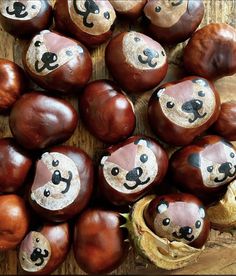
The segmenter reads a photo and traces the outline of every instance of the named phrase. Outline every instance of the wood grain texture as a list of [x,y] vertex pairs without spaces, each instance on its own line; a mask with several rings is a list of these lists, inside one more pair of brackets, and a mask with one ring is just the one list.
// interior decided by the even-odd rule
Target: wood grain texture
[[[202,254],[196,264],[190,266],[182,269],[170,272],[157,269],[151,265],[147,265],[131,250],[124,264],[111,274],[117,275],[138,274],[142,275],[153,274],[165,275],[170,274],[236,274],[236,234],[222,233],[212,230],[209,242],[207,244],[207,248]],[[236,0],[205,0],[205,15],[201,27],[212,22],[224,22],[236,27]],[[96,162],[100,152],[106,145],[100,142],[89,134],[82,123],[80,122],[73,136],[66,144],[82,147]],[[0,29],[0,57],[12,60],[22,65],[21,60],[22,48],[25,42],[15,39]],[[163,82],[174,80],[184,76],[182,68],[182,51],[185,44],[180,44],[172,48],[166,48],[169,60],[169,73]],[[137,116],[137,124],[135,132],[153,136],[147,122],[146,113],[147,103],[152,91],[132,99],[134,103]],[[17,263],[17,255],[16,251],[8,251],[10,252],[0,253],[0,274],[4,275],[15,274],[23,274]],[[109,78],[108,72],[105,66],[104,53],[106,43],[91,52],[93,60],[93,79]],[[215,84],[220,94],[222,102],[233,99],[236,100],[236,75],[218,80]],[[75,261],[72,250],[66,260],[54,274],[68,275],[75,274],[85,274],[78,266]],[[4,116],[0,116],[0,137],[11,136],[8,124],[8,117]],[[136,29],[140,29],[139,23],[131,24],[119,21],[116,26],[114,34],[123,30]],[[67,98],[73,105],[78,110],[78,100],[76,96]],[[174,148],[168,148],[169,152],[173,152]],[[32,84],[31,89],[35,89],[36,86]]]

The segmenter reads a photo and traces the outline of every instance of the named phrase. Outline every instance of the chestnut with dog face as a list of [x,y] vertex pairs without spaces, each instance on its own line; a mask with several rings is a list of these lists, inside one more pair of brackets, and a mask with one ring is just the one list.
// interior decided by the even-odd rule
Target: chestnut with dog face
[[59,30],[64,32],[68,32],[72,35],[77,39],[89,47],[98,45],[106,41],[112,34],[112,27],[114,22],[116,18],[116,14],[112,6],[108,0],[98,1],[100,0],[57,0],[55,6],[55,22],[56,26]]
[[153,140],[149,138],[140,136],[134,136],[121,143],[107,149],[108,154],[104,154],[101,160],[99,171],[99,182],[103,195],[111,202],[116,205],[120,205],[136,201],[139,198],[149,191],[154,186],[160,183],[165,175],[168,164],[168,160],[166,152]]
[[172,180],[183,189],[196,195],[204,200],[210,197],[214,201],[214,196],[223,190],[225,186],[233,180],[236,176],[236,153],[235,149],[231,143],[218,136],[205,136],[197,142],[175,152],[171,158],[170,165]]
[[204,5],[202,0],[149,0],[144,8],[144,17],[146,24],[147,30],[154,39],[163,43],[172,43],[170,44],[178,43],[184,41],[191,36],[191,35],[197,28],[201,22],[204,14]]
[[147,207],[144,212],[144,218],[147,224],[153,232],[162,238],[166,238],[170,241],[179,241],[194,247],[201,248],[205,243],[208,237],[210,229],[210,223],[206,217],[205,210],[200,200],[194,196],[189,194],[170,194],[168,195],[158,196],[151,201]]
[[92,63],[90,55],[87,49],[80,43],[76,41],[53,32],[45,30],[33,37],[23,58],[24,67],[28,73],[37,84],[48,90],[56,90],[62,93],[73,93],[77,92],[87,83],[90,78],[92,70]]
[[32,35],[50,26],[52,19],[52,8],[48,1],[49,0],[5,0],[0,2],[0,22],[5,30],[14,36],[22,38],[30,37]]
[[164,142],[175,145],[184,145],[188,144],[197,136],[207,129],[216,121],[220,111],[220,99],[218,94],[213,85],[205,79],[198,77],[188,77],[176,82],[168,83],[163,85],[155,91],[150,99],[148,109],[148,115],[149,121],[153,130]]

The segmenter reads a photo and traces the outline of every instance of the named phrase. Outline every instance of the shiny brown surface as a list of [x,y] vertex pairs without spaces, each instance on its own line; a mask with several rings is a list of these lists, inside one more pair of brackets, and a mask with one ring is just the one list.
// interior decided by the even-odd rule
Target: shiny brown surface
[[78,121],[77,113],[73,107],[69,103],[64,100],[43,95],[39,93],[34,92],[25,95],[18,100],[11,112],[9,122],[12,133],[18,142],[24,147],[28,149],[41,149],[53,144],[65,141],[72,135],[77,125],[77,119]]
[[92,274],[109,273],[120,265],[126,256],[127,252],[127,247],[124,241],[124,236],[120,227],[119,214],[115,212],[96,209],[88,209],[87,211],[83,212],[75,224],[74,233],[74,239],[73,246],[75,259],[80,267],[86,272]]
[[132,103],[130,101],[123,93],[122,91],[114,82],[106,80],[100,80],[91,83],[87,85],[82,95],[79,100],[79,108],[80,114],[84,124],[93,135],[102,141],[109,143],[115,143],[126,138],[131,135],[135,127],[135,116]]
[[29,225],[29,217],[26,208],[24,200],[20,197],[16,195],[12,194],[10,195],[0,195],[0,212],[1,216],[0,231],[0,251],[12,249],[16,247],[21,241],[24,237],[28,229]]
[[4,59],[0,59],[0,110],[1,112],[10,109],[15,102],[25,90],[26,88],[26,82],[25,75],[22,69],[15,63],[9,60]]
[[223,23],[211,23],[196,32],[192,37],[184,50],[184,65],[188,72],[204,77],[208,79],[218,79],[222,77],[232,75],[236,73],[236,30],[231,26],[227,24]]

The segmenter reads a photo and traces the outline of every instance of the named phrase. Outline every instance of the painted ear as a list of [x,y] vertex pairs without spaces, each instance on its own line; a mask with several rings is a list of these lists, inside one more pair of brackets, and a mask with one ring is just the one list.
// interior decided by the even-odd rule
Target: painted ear
[[142,145],[148,147],[148,141],[144,138],[140,138],[134,141],[135,146],[136,145]]
[[109,155],[104,155],[101,159],[100,164],[101,166],[105,166],[104,165],[106,161],[110,155],[108,154]]
[[200,168],[200,157],[198,153],[195,153],[191,154],[188,158],[188,163],[194,167],[199,168]]
[[204,208],[202,207],[200,207],[199,210],[199,214],[202,219],[204,219],[206,215],[205,212]]
[[208,83],[205,79],[199,78],[192,80],[192,82],[200,85],[204,87],[208,87],[210,85]]
[[156,96],[158,99],[162,96],[166,89],[167,88],[160,88],[155,91]]
[[160,214],[165,213],[163,212],[167,211],[168,207],[169,207],[169,203],[163,200],[161,200],[157,206],[157,212]]
[[232,144],[228,141],[222,138],[221,141],[223,144],[231,148],[234,148]]

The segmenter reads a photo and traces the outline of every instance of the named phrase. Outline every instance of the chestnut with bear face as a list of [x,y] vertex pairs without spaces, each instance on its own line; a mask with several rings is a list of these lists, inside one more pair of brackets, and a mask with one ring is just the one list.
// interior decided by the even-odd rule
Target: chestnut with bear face
[[204,208],[201,202],[195,196],[188,194],[170,194],[168,195],[158,196],[153,199],[146,208],[144,212],[144,217],[147,224],[149,228],[162,238],[166,238],[170,241],[177,241],[185,243],[197,248],[201,248],[205,243],[208,237],[210,229],[210,223],[206,217]]
[[99,172],[99,182],[102,193],[109,201],[116,205],[121,205],[135,201],[149,191],[154,186],[159,184],[165,176],[168,164],[168,158],[166,153],[155,141],[150,139],[150,138],[138,136],[134,136],[121,143],[107,149],[108,154],[104,155],[101,160]]
[[166,75],[168,66],[167,59],[165,51],[161,45],[147,36],[132,30],[131,32],[124,32],[119,34],[110,41],[106,49],[105,58],[107,67],[114,78],[126,92],[134,93],[143,92],[153,88],[161,82]]
[[29,199],[32,206],[37,213],[49,220],[57,222],[66,220],[72,217],[84,208],[87,204],[90,198],[92,192],[93,178],[93,169],[92,162],[88,156],[81,149],[67,146],[57,146],[59,147],[52,148],[50,152],[45,152],[38,161],[36,165],[35,176],[30,191]]
[[214,200],[214,196],[223,190],[225,186],[233,180],[236,176],[236,151],[231,143],[218,136],[209,135],[204,137],[194,144],[190,145],[175,152],[171,158],[170,165],[171,174],[173,181],[183,189],[196,195],[204,200]]
[[176,82],[167,83],[163,85],[155,91],[150,99],[148,109],[148,115],[149,121],[153,130],[161,139],[167,143],[175,145],[184,145],[188,144],[197,136],[207,129],[216,121],[220,111],[220,99],[218,94],[213,85],[208,81],[202,78],[196,77],[188,77]]
[[56,26],[59,30],[64,32],[68,32],[72,35],[77,39],[89,47],[98,45],[106,41],[112,34],[112,30],[113,24],[116,18],[116,13],[112,6],[108,0],[98,1],[100,0],[57,0],[55,6],[55,22]]
[[5,0],[0,2],[0,21],[4,29],[8,32],[14,36],[22,38],[29,37],[34,34],[50,26],[52,19],[52,8],[47,0]]
[[23,63],[27,72],[37,84],[48,90],[57,90],[58,92],[65,93],[77,92],[81,88],[89,81],[92,71],[92,63],[90,55],[88,51],[81,43],[56,33],[45,30],[33,37],[23,58]]
[[153,38],[164,43],[172,43],[170,44],[178,43],[184,41],[191,36],[191,35],[197,28],[201,22],[204,14],[204,5],[202,0],[168,0],[170,1],[162,0],[149,0],[144,8],[144,17],[147,29],[147,30]]

